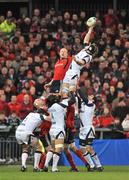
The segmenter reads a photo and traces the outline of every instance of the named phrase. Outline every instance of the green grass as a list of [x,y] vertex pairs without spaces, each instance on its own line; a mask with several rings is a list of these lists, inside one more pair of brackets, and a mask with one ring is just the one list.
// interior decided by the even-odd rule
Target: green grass
[[32,172],[32,166],[29,166],[28,171],[23,173],[19,171],[20,167],[21,166],[0,166],[0,180],[129,180],[129,166],[108,166],[104,167],[104,172],[93,172],[88,173],[84,167],[79,167],[79,171],[81,172],[69,172],[69,167],[60,167],[61,172],[57,173],[53,173],[49,172],[47,173],[43,172],[35,173]]

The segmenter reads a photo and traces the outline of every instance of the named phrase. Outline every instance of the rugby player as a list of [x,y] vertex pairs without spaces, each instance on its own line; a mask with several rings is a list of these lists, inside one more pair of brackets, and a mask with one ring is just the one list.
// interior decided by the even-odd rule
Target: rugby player
[[92,146],[93,142],[93,141],[95,138],[95,130],[93,124],[93,117],[95,109],[94,97],[94,93],[92,89],[89,89],[87,92],[87,97],[80,91],[82,90],[78,90],[79,95],[81,100],[80,109],[80,125],[79,140],[80,148],[83,154],[83,155],[87,161],[89,165],[88,170],[89,171],[94,171],[95,169],[98,171],[103,171],[103,168],[97,155]]
[[95,43],[91,44],[90,45],[90,40],[91,34],[93,30],[94,27],[92,26],[93,27],[89,27],[88,33],[86,35],[84,39],[84,42],[85,48],[80,51],[79,53],[74,56],[73,56],[72,60],[73,59],[71,64],[70,64],[69,68],[66,73],[64,79],[63,78],[62,91],[64,91],[69,90],[70,86],[74,86],[76,90],[77,83],[80,76],[80,70],[87,64],[85,63],[90,63],[94,54],[97,53],[98,49]]
[[27,170],[26,165],[26,161],[28,157],[29,148],[31,147],[35,149],[34,160],[34,167],[33,171],[35,172],[39,171],[39,167],[38,167],[40,159],[42,153],[44,153],[44,149],[41,142],[33,133],[36,128],[39,127],[44,120],[50,121],[50,116],[46,116],[44,113],[43,108],[43,101],[40,99],[36,99],[34,102],[34,106],[36,109],[36,111],[32,112],[30,112],[18,127],[16,130],[16,132],[15,136],[19,145],[20,143],[22,146],[22,154],[21,158],[22,160],[22,164],[21,171],[23,172]]

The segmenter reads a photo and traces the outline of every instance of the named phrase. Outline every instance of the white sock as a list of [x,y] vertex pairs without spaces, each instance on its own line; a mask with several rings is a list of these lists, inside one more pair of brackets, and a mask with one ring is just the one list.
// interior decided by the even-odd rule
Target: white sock
[[40,159],[42,154],[38,152],[35,152],[34,155],[34,167],[35,169],[39,167],[39,165]]
[[84,157],[90,166],[92,168],[96,167],[95,166],[93,161],[89,153],[86,153],[82,155],[84,156]]
[[24,152],[23,151],[21,158],[22,162],[22,166],[26,167],[26,162],[28,157],[28,153]]
[[52,151],[48,151],[47,155],[46,153],[46,158],[44,166],[47,167],[49,166],[49,162],[51,161],[53,154],[53,152]]
[[57,170],[57,165],[60,158],[60,154],[55,154],[54,153],[53,158],[52,171]]
[[101,167],[102,166],[98,157],[96,153],[92,154],[91,156],[96,166],[97,167]]

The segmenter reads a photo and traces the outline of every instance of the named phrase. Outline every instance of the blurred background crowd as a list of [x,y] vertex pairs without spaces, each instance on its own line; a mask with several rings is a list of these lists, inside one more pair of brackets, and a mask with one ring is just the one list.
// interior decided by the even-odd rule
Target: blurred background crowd
[[[69,12],[57,13],[54,8],[50,8],[48,12],[42,17],[39,9],[33,9],[33,15],[31,18],[24,15],[19,18],[15,17],[14,16],[12,11],[7,11],[6,16],[2,15],[0,17],[0,96],[0,126],[10,126],[15,127],[24,119],[27,114],[33,110],[33,101],[38,97],[43,96],[47,96],[50,88],[44,89],[44,85],[50,81],[53,75],[54,65],[59,57],[59,50],[63,47],[67,48],[70,56],[74,55],[83,48],[83,39],[87,31],[86,20],[89,18],[84,10],[77,14]],[[107,9],[107,14],[101,14],[97,11],[95,15],[98,20],[91,39],[97,43],[99,50],[98,54],[94,57],[93,61],[82,70],[79,85],[83,92],[87,93],[87,89],[92,87],[96,98],[96,110],[94,120],[95,127],[109,127],[115,130],[117,129],[121,130],[129,128],[129,21],[125,9],[118,13],[115,13],[113,9]],[[120,132],[117,137],[116,133],[111,138],[117,138],[129,137],[129,133],[121,134]]]

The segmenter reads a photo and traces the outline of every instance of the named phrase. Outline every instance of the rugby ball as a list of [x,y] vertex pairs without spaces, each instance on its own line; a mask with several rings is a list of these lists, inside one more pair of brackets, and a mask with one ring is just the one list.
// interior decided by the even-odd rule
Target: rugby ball
[[90,27],[95,26],[96,22],[96,17],[90,17],[87,21],[86,23],[88,27]]

